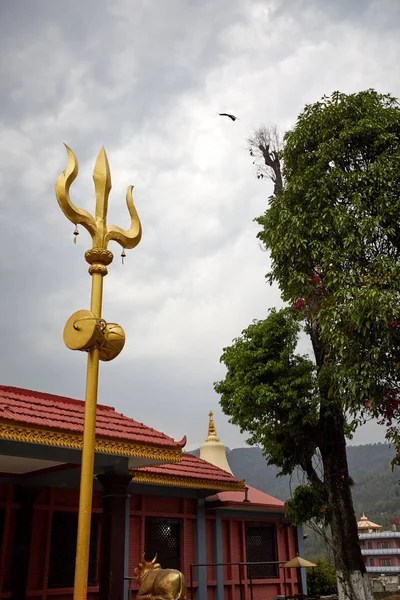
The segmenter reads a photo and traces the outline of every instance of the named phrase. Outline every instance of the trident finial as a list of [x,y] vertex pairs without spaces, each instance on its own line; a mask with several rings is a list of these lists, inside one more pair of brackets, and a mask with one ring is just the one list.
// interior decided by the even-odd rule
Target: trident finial
[[[107,226],[108,197],[111,189],[111,176],[106,152],[102,146],[96,161],[93,174],[96,196],[95,219],[89,212],[74,205],[69,196],[69,190],[78,173],[78,162],[72,150],[67,145],[68,163],[66,170],[57,178],[55,191],[58,202],[66,217],[76,226],[80,224],[86,228],[92,237],[92,248],[86,251],[85,258],[90,265],[89,272],[92,277],[92,286],[90,310],[81,310],[74,313],[68,320],[64,328],[64,342],[69,349],[88,352],[81,472],[75,569],[74,600],[83,600],[87,599],[90,546],[90,536],[96,436],[96,415],[98,388],[99,361],[111,361],[122,351],[125,341],[125,334],[121,326],[115,323],[107,323],[102,315],[103,278],[107,273],[107,266],[113,261],[113,255],[107,248],[109,241],[114,240],[123,247],[122,257],[125,257],[125,249],[133,249],[140,241],[142,232],[140,222],[132,198],[132,185],[128,189],[126,198],[132,226],[126,231],[114,226]],[[77,227],[74,234],[78,234]]]
[[65,144],[68,155],[68,164],[66,169],[58,178],[56,184],[56,196],[59,204],[66,217],[75,225],[80,224],[86,228],[92,237],[93,249],[100,250],[106,250],[109,242],[113,240],[120,244],[125,249],[132,249],[140,242],[142,233],[141,224],[133,202],[132,194],[133,186],[128,186],[126,197],[127,206],[131,219],[131,226],[127,231],[113,225],[107,226],[108,197],[111,189],[111,177],[109,165],[105,149],[102,147],[97,157],[93,173],[96,196],[96,203],[95,220],[89,212],[74,205],[69,197],[69,190],[78,173],[78,164],[75,153]]
[[[94,168],[93,176],[96,198],[95,219],[89,212],[74,205],[69,196],[69,190],[78,173],[78,164],[75,153],[65,144],[68,155],[68,162],[66,170],[58,177],[55,188],[56,196],[59,204],[66,217],[76,226],[83,225],[92,236],[92,248],[85,252],[85,259],[90,265],[89,272],[93,277],[91,311],[78,311],[71,316],[64,329],[64,341],[69,349],[88,351],[94,348],[99,348],[99,356],[101,360],[108,361],[116,357],[122,349],[125,341],[125,335],[121,327],[114,323],[107,323],[101,318],[102,298],[102,279],[108,272],[107,266],[113,261],[113,254],[107,248],[109,242],[114,240],[124,248],[121,257],[125,257],[125,249],[132,249],[140,242],[142,233],[141,225],[132,198],[132,186],[128,187],[126,199],[131,219],[131,226],[127,231],[113,225],[107,227],[108,197],[112,187],[110,169],[105,149],[102,147],[97,157]],[[74,235],[78,233],[76,228]]]

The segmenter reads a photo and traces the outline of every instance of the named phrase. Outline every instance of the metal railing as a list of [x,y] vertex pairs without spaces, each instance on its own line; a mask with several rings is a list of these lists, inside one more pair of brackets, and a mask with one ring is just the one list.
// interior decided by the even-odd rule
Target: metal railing
[[132,590],[132,582],[133,580],[137,580],[137,577],[135,576],[125,576],[123,580],[128,581],[128,600],[132,599],[131,598]]
[[377,573],[375,572],[384,573],[400,573],[400,565],[398,566],[366,566],[366,571],[373,573],[371,572]]
[[358,536],[360,540],[366,539],[383,538],[396,538],[400,537],[400,531],[381,531],[377,532],[359,533]]
[[400,554],[400,548],[375,548],[371,549],[367,548],[362,548],[361,552],[363,556],[374,555],[382,556],[391,555],[396,555]]
[[[195,600],[196,596],[194,594],[197,590],[197,586],[195,586],[193,574],[194,569],[199,568],[233,567],[238,566],[239,580],[238,582],[239,586],[240,600],[245,600],[245,587],[248,581],[250,592],[250,600],[254,600],[253,591],[253,579],[261,579],[258,577],[252,577],[252,568],[244,570],[247,567],[277,565],[277,576],[265,577],[265,580],[272,579],[280,579],[279,570],[281,566],[285,564],[286,561],[264,561],[262,562],[232,562],[210,563],[194,563],[189,565],[190,573],[190,580],[189,584],[190,592],[190,600]],[[128,600],[131,600],[132,588],[132,582],[138,578],[134,576],[125,576],[124,578],[128,583]],[[288,598],[287,591],[286,569],[282,568],[284,579],[283,583],[285,600]],[[303,594],[296,594],[296,598],[302,598]]]
[[[286,561],[264,561],[262,562],[232,562],[208,563],[190,564],[190,600],[195,600],[196,596],[192,595],[195,588],[193,580],[193,569],[197,568],[218,567],[230,567],[237,566],[239,575],[239,586],[240,600],[245,600],[244,592],[247,581],[249,582],[250,596],[250,600],[254,600],[253,595],[253,579],[261,579],[258,577],[252,577],[252,569],[247,569],[247,576],[242,576],[242,567],[277,565],[278,569],[276,576],[266,577],[265,580],[272,579],[279,579],[279,569],[281,565],[285,564]],[[286,569],[283,569],[284,579],[285,600],[287,597],[287,590]]]

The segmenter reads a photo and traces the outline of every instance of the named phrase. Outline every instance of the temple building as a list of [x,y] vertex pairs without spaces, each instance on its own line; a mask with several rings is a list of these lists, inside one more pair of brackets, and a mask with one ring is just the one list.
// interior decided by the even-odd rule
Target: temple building
[[[208,435],[198,457],[184,452],[185,438],[179,441],[119,413],[113,407],[98,405],[96,426],[95,471],[91,537],[88,599],[121,600],[130,594],[135,598],[138,587],[133,571],[145,552],[149,561],[157,554],[162,567],[176,568],[184,573],[188,588],[188,600],[267,600],[278,595],[291,596],[305,591],[304,577],[294,568],[283,569],[283,564],[302,551],[302,532],[287,520],[283,502],[249,486],[231,472],[224,447],[218,439],[213,414],[209,415]],[[84,406],[84,402],[59,396],[0,385],[0,598],[16,600],[70,600],[73,594]]]
[[363,514],[358,524],[358,532],[362,554],[364,557],[367,573],[372,576],[387,575],[400,575],[400,531],[397,531],[398,519],[391,519],[391,530],[386,531],[382,531],[382,526],[372,522]]

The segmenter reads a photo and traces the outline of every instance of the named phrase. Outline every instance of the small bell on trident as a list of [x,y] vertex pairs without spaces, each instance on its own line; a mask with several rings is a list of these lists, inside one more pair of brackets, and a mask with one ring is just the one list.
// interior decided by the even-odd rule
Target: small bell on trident
[[95,439],[99,361],[111,361],[122,351],[125,341],[125,335],[121,326],[115,323],[107,323],[102,317],[103,278],[108,274],[107,266],[113,261],[113,255],[107,248],[109,241],[115,241],[121,245],[125,257],[125,250],[132,249],[140,243],[142,233],[141,224],[134,205],[132,195],[133,185],[127,188],[126,201],[131,220],[130,228],[125,230],[113,225],[107,225],[108,198],[111,188],[111,174],[105,149],[101,148],[96,161],[93,173],[96,197],[95,218],[86,210],[74,205],[70,199],[69,190],[78,173],[78,164],[75,155],[67,145],[68,163],[66,170],[57,178],[55,193],[59,204],[66,217],[75,225],[74,240],[79,233],[77,225],[82,225],[89,233],[92,239],[92,248],[85,252],[85,258],[90,266],[88,270],[92,278],[91,305],[90,310],[79,310],[68,319],[64,329],[64,342],[69,349],[88,352],[87,367],[85,405],[78,524],[74,594],[74,600],[86,600],[87,595],[94,467]]

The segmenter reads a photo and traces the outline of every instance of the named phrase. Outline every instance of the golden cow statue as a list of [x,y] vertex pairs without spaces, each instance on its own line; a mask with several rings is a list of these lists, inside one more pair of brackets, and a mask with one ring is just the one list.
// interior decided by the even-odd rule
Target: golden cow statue
[[139,583],[139,587],[136,600],[186,600],[187,589],[184,577],[180,571],[173,569],[162,569],[160,564],[156,563],[157,555],[150,562],[145,560],[145,554],[143,554],[143,558],[134,572],[138,579]]

